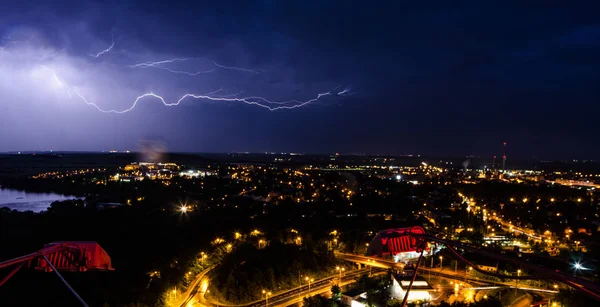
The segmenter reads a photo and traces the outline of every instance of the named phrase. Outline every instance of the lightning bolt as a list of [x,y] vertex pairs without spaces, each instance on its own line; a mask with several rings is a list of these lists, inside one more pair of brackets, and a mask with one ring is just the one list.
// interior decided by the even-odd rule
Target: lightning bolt
[[231,94],[219,96],[222,98],[231,97],[235,97],[240,95],[244,92],[243,91],[239,91],[241,92]]
[[[51,72],[54,80],[58,86],[63,87],[65,84],[61,81],[56,72],[56,71],[44,65],[40,65],[40,67]],[[70,93],[69,94],[70,96]]]
[[191,76],[196,76],[196,75],[214,72],[216,69],[205,70],[201,71],[192,72],[172,69],[162,65],[185,61],[196,60],[205,61],[210,63],[218,68],[229,70],[234,70],[244,72],[255,73],[257,74],[261,72],[255,70],[244,68],[232,66],[227,66],[219,64],[215,61],[204,58],[172,58],[174,59],[169,59],[158,61],[145,62],[132,65],[128,66],[131,68],[155,68],[164,70],[168,71],[172,73],[181,74],[185,74]]
[[348,87],[345,88],[345,89],[337,93],[337,96],[350,96],[355,94],[357,92],[351,92],[351,89]]
[[97,58],[105,54],[106,53],[111,51],[115,45],[114,37],[111,39],[112,41],[111,45],[107,48],[95,54],[91,54],[90,56]]
[[140,101],[146,98],[153,98],[159,100],[165,107],[172,107],[180,105],[184,100],[191,99],[212,101],[225,102],[233,102],[242,103],[259,107],[272,111],[301,108],[317,101],[323,97],[335,94],[332,90],[327,92],[317,94],[315,98],[303,101],[298,100],[278,101],[274,101],[258,96],[253,96],[241,98],[235,97],[242,92],[221,96],[215,96],[215,94],[223,90],[223,87],[217,90],[206,94],[198,94],[188,93],[182,96],[175,102],[168,102],[161,96],[152,92],[145,93],[137,97],[128,108],[120,110],[114,109],[104,109],[84,96],[76,87],[69,87],[60,79],[55,70],[41,64],[42,68],[51,72],[53,80],[61,87],[66,87],[67,93],[71,98],[73,93],[81,99],[86,105],[90,106],[103,113],[124,114],[134,110]]
[[[121,110],[117,110],[113,109],[107,110],[90,101],[81,94],[77,89],[73,89],[76,95],[80,97],[86,104],[95,108],[99,111],[105,113],[123,114],[132,111],[142,99],[149,97],[157,99],[165,106],[168,107],[178,106],[180,103],[189,98],[212,101],[233,102],[237,102],[264,108],[270,111],[273,111],[285,109],[294,109],[302,107],[314,102],[325,96],[331,95],[331,92],[320,93],[314,98],[309,100],[303,101],[292,100],[283,102],[271,101],[265,98],[261,97],[231,98],[207,95],[198,95],[189,93],[184,95],[175,102],[169,103],[161,96],[153,93],[153,92],[146,93],[137,97],[129,108]],[[292,105],[287,105],[291,103],[297,103]],[[279,105],[277,106],[270,106],[272,105]]]
[[257,74],[261,72],[255,70],[243,68],[231,66],[225,66],[220,64],[215,61],[211,61],[214,65],[220,68],[225,69],[240,71],[245,72],[253,73]]

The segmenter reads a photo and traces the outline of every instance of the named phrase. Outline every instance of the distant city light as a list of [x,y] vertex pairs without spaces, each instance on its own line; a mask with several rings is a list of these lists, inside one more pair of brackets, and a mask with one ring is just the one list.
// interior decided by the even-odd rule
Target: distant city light
[[401,178],[401,175],[396,175],[395,179],[396,177],[396,180],[401,180],[402,176]]

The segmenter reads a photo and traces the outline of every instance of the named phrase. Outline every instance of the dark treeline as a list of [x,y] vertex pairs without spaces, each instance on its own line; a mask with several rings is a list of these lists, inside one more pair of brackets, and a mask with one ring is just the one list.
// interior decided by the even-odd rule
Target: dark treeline
[[278,241],[271,241],[266,247],[258,249],[255,244],[245,243],[235,249],[235,251],[225,256],[221,264],[215,269],[213,282],[211,286],[211,293],[220,293],[220,298],[233,303],[237,303],[253,301],[261,298],[261,290],[276,292],[306,283],[301,279],[305,276],[316,278],[328,272],[332,272],[338,262],[335,258],[333,253],[324,243],[316,246],[309,240],[305,240],[304,245],[299,246],[295,244],[285,244]]

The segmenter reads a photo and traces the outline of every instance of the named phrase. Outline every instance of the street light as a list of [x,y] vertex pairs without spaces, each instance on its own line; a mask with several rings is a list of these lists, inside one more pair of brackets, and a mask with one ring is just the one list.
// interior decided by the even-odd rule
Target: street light
[[342,275],[342,272],[345,271],[345,268],[337,266],[336,269],[338,272],[339,270],[339,282],[341,286]]
[[577,271],[586,269],[580,264],[582,263],[576,262],[574,264],[575,273],[574,274],[576,277]]
[[265,290],[262,290],[262,292],[265,297],[266,303],[265,307],[268,307],[268,298],[271,294],[272,293]]
[[314,278],[312,278],[306,277],[305,279],[308,283],[308,296],[310,296],[311,281],[312,283],[314,280]]
[[443,266],[443,256],[441,256],[439,257],[440,261],[440,270],[442,270]]
[[[515,295],[517,294],[518,284],[518,279],[515,279]],[[522,271],[519,269],[518,268],[517,273],[517,274],[519,278]]]

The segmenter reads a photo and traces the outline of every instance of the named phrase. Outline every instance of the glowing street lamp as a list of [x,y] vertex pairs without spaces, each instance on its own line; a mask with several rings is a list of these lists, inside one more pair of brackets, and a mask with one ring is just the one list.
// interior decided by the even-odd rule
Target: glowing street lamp
[[271,294],[271,292],[264,290],[262,290],[262,293],[265,297],[265,301],[266,299],[265,303],[266,303],[265,307],[268,307],[268,298]]
[[342,276],[342,272],[345,271],[345,268],[337,266],[336,269],[338,272],[339,270],[339,282],[341,285]]
[[443,256],[441,256],[439,257],[440,261],[440,269],[444,268],[443,267]]
[[188,206],[184,205],[182,205],[179,209],[180,212],[183,213],[187,213],[188,209]]
[[584,270],[586,269],[582,266],[580,262],[575,262],[573,266],[575,270],[574,276],[575,275],[577,274],[577,271]]
[[315,281],[314,280],[314,278],[305,277],[305,279],[308,283],[308,296],[310,296],[311,282]]

